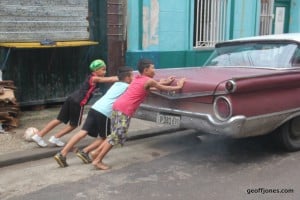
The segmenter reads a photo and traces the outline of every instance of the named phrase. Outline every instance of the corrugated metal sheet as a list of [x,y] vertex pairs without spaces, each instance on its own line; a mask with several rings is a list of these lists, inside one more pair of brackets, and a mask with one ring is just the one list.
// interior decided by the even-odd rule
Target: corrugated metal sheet
[[41,41],[47,39],[55,41],[86,40],[90,39],[88,29],[89,24],[87,19],[88,13],[88,0],[43,0],[39,1],[33,0],[0,0],[0,42],[26,42]]

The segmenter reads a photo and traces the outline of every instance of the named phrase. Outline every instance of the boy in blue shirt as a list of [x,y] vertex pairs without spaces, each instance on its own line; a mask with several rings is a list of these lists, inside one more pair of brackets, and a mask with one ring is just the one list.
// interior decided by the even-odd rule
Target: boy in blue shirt
[[96,103],[92,105],[91,109],[89,110],[87,118],[81,130],[71,138],[63,149],[54,156],[54,158],[61,167],[67,167],[66,157],[68,153],[74,146],[77,143],[87,135],[95,138],[99,136],[94,142],[82,150],[78,150],[76,154],[85,163],[90,163],[91,161],[88,155],[89,152],[97,148],[110,133],[110,118],[112,110],[112,106],[114,102],[119,96],[125,92],[127,88],[133,77],[132,68],[127,67],[123,67],[118,70],[118,77],[119,81],[113,84],[103,97],[99,99]]

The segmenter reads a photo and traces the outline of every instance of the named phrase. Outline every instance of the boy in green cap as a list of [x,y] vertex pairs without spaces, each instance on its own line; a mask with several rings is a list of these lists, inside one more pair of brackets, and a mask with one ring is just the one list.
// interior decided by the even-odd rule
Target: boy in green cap
[[65,145],[59,138],[66,134],[70,132],[79,126],[81,122],[84,105],[86,105],[93,95],[93,91],[97,88],[97,83],[112,83],[118,81],[118,77],[116,76],[105,77],[106,71],[106,66],[104,60],[97,59],[92,62],[89,67],[91,71],[91,73],[84,82],[81,87],[70,95],[66,100],[62,106],[57,118],[51,121],[42,129],[37,133],[32,136],[32,140],[37,143],[41,147],[46,147],[47,143],[41,138],[44,136],[54,128],[58,125],[62,123],[67,124],[66,127],[61,130],[53,136],[50,137],[49,142],[56,145],[61,147]]

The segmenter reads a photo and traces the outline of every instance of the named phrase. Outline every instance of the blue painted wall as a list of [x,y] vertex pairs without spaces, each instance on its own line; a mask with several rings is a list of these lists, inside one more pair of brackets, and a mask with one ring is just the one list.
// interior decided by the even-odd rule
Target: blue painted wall
[[200,51],[193,51],[193,16],[190,15],[194,5],[193,0],[174,0],[170,1],[162,0],[128,0],[128,42],[126,56],[126,64],[134,67],[139,59],[142,57],[146,57],[152,59],[158,68],[180,67],[187,66],[201,66],[211,53],[212,49]]
[[232,14],[233,16],[232,20],[234,20],[229,23],[233,23],[232,38],[248,37],[250,36],[257,35],[258,31],[257,28],[257,21],[259,13],[257,11],[257,1],[255,0],[240,0],[238,1],[232,1],[233,4],[234,2],[234,10]]
[[291,15],[290,17],[289,32],[300,32],[300,0],[291,0],[291,10],[290,15]]
[[[193,36],[194,0],[128,0],[128,42],[126,56],[126,64],[134,67],[140,58],[145,57],[152,59],[155,63],[157,68],[183,67],[186,66],[201,66],[209,56],[213,49],[193,49]],[[228,10],[227,39],[232,39],[244,37],[254,36],[259,34],[260,13],[260,4],[261,0],[228,0]],[[289,32],[300,32],[300,0],[291,0]]]
[[128,51],[136,51],[140,50],[147,51],[169,51],[170,49],[173,51],[184,50],[188,49],[190,40],[189,33],[190,26],[189,13],[190,6],[189,1],[176,0],[168,1],[150,0],[128,0]]

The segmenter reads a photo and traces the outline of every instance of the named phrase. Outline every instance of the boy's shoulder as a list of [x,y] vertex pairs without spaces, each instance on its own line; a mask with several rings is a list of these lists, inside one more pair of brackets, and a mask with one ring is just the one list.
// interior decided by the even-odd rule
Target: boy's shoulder
[[117,89],[121,87],[127,87],[129,84],[125,82],[121,81],[116,81],[118,82],[113,83],[111,87],[109,88],[112,89]]
[[116,81],[118,82],[114,82],[113,85],[127,85],[129,84],[123,81]]

